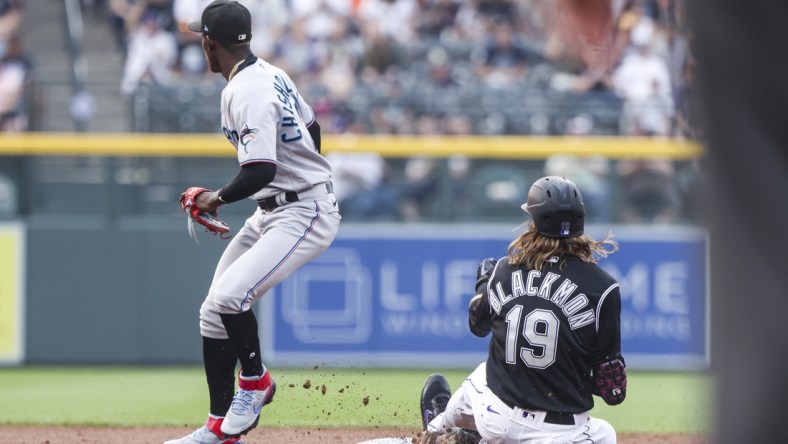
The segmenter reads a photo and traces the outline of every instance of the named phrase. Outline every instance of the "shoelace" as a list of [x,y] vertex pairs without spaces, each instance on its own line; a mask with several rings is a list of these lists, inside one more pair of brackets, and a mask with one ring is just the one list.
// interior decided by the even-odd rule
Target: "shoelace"
[[231,405],[231,409],[234,414],[241,415],[245,414],[252,406],[253,402],[253,395],[252,391],[243,390],[239,390],[234,397]]

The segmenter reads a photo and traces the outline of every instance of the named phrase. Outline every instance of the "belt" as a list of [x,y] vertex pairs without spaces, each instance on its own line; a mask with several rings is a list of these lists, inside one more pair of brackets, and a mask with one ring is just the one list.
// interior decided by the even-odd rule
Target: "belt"
[[[292,191],[288,191],[277,194],[277,195],[257,200],[258,207],[265,211],[271,211],[286,204],[293,203],[305,198],[322,196],[323,194],[318,185],[310,189],[302,191],[300,196],[297,192]],[[333,185],[330,181],[324,183],[325,187],[325,194],[333,194]],[[316,191],[320,190],[319,194],[312,191]]]
[[[574,413],[562,412],[553,412],[549,411],[545,413],[543,421],[545,423],[557,425],[575,425]],[[533,412],[526,409],[522,409],[524,417],[535,414]],[[516,407],[508,402],[501,399],[502,402],[514,410]]]
[[563,425],[575,425],[574,414],[563,412],[546,412],[543,422],[552,424]]

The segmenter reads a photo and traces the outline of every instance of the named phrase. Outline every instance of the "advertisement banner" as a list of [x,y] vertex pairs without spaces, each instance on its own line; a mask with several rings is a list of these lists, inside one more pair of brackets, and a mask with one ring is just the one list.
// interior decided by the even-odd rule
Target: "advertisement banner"
[[[471,367],[485,359],[489,338],[477,338],[468,331],[467,308],[474,291],[477,266],[483,258],[504,256],[509,242],[520,232],[508,227],[420,227],[416,229],[401,226],[344,227],[331,247],[322,255],[296,272],[265,297],[260,308],[262,340],[267,361],[274,365],[314,365],[412,367],[426,366]],[[614,231],[621,250],[599,264],[622,284],[622,349],[629,366],[635,368],[702,368],[708,365],[708,278],[705,233],[698,230],[667,230],[663,233],[622,229]],[[591,234],[598,238],[607,232]]]
[[0,223],[0,365],[17,364],[23,360],[24,354],[24,343],[23,339],[24,325],[24,232],[22,224]]

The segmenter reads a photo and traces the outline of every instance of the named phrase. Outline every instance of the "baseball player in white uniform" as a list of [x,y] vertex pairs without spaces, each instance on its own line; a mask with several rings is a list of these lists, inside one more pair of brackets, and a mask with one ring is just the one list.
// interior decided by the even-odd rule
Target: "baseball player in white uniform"
[[[217,191],[204,191],[193,196],[194,204],[202,211],[214,215],[219,206],[251,197],[257,201],[258,207],[230,242],[217,265],[212,283],[200,311],[200,331],[203,338],[203,358],[209,391],[210,411],[205,425],[184,438],[166,442],[170,444],[198,443],[203,444],[240,443],[240,437],[257,425],[262,407],[273,399],[277,384],[261,361],[257,319],[250,307],[271,288],[328,248],[337,233],[340,217],[331,182],[331,167],[320,151],[320,128],[311,107],[304,101],[290,77],[282,70],[253,55],[250,50],[251,20],[249,11],[235,0],[217,0],[206,6],[199,23],[190,24],[189,29],[201,33],[203,50],[212,71],[221,74],[229,81],[221,95],[221,121],[224,134],[237,150],[240,171],[234,179]],[[240,360],[239,390],[235,393],[235,367]]]

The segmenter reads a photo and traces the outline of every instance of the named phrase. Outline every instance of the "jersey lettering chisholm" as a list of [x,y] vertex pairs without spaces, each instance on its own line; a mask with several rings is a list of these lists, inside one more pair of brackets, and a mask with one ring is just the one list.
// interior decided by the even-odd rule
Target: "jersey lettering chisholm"
[[282,77],[275,75],[273,88],[278,92],[277,97],[282,106],[283,114],[290,114],[282,117],[281,125],[282,129],[280,136],[281,141],[286,143],[296,141],[302,138],[302,132],[298,127],[298,123],[296,119],[296,112],[301,116],[301,111],[298,106],[298,101],[293,97],[294,91]]

